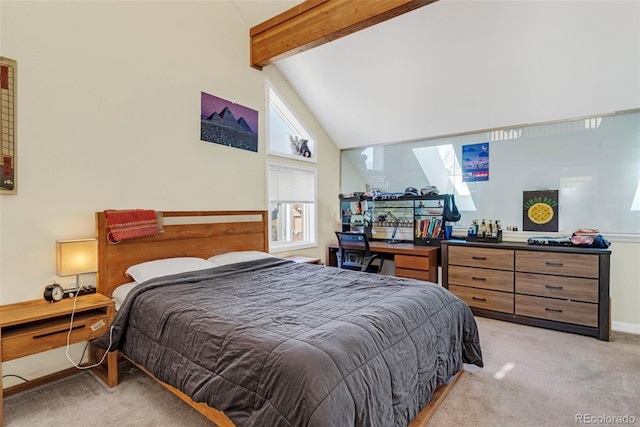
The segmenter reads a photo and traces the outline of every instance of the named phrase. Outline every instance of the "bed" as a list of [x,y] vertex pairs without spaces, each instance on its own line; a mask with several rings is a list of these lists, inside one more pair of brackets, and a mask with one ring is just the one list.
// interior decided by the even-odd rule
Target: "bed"
[[[412,280],[336,269],[267,256],[229,264],[214,264],[210,267],[154,278],[135,285],[119,308],[112,332],[93,342],[99,347],[116,350],[219,426],[423,426],[463,371],[463,363],[483,364],[476,323],[467,305],[438,285]],[[164,212],[164,233],[109,245],[107,241],[108,226],[103,212],[95,213],[99,252],[98,292],[111,297],[118,286],[132,282],[125,273],[130,266],[155,260],[179,257],[208,258],[229,253],[267,252],[269,223],[267,211],[193,211],[185,212]]]

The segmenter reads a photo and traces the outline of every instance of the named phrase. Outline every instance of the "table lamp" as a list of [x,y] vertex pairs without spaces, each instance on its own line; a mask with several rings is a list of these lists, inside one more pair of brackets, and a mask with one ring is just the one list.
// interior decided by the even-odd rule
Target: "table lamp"
[[70,240],[56,241],[56,272],[59,277],[76,275],[76,281],[75,290],[79,289],[79,277],[81,274],[94,273],[98,270],[97,254],[98,244],[97,239],[82,239],[78,240]]

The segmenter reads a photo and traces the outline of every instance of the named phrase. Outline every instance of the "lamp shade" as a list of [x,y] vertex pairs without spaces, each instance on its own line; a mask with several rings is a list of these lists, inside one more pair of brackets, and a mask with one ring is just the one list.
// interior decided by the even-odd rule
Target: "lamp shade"
[[72,240],[56,241],[56,272],[58,276],[68,276],[88,273],[97,272],[97,261],[98,243],[96,239],[83,239],[81,240]]

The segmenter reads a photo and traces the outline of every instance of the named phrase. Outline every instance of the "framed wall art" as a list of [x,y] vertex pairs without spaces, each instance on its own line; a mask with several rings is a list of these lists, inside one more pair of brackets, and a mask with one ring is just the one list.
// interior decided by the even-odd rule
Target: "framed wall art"
[[523,191],[523,231],[533,231],[558,232],[558,209],[559,203],[558,194],[558,190],[539,190],[535,191]]
[[17,62],[11,58],[0,57],[0,162],[0,194],[17,194],[16,171],[16,90]]
[[482,143],[465,145],[462,146],[462,174],[463,182],[485,181],[489,181],[489,142]]
[[246,150],[250,151],[257,152],[258,148],[258,112],[249,108],[203,92],[201,92],[201,140],[208,142]]

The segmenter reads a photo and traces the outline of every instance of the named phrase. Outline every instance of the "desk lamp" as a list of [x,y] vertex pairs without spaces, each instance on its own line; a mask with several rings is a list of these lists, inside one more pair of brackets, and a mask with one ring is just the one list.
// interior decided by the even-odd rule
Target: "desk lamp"
[[389,212],[388,211],[386,215],[381,215],[378,217],[378,221],[386,221],[387,216],[391,217],[394,221],[394,228],[392,234],[391,239],[386,242],[391,244],[400,243],[401,243],[401,241],[395,239],[399,224],[399,219],[392,214],[393,213]]
[[97,239],[83,239],[79,240],[70,240],[56,241],[56,274],[61,277],[76,275],[76,280],[75,291],[79,290],[80,280],[79,276],[82,274],[93,273],[97,272],[97,254],[98,244]]

